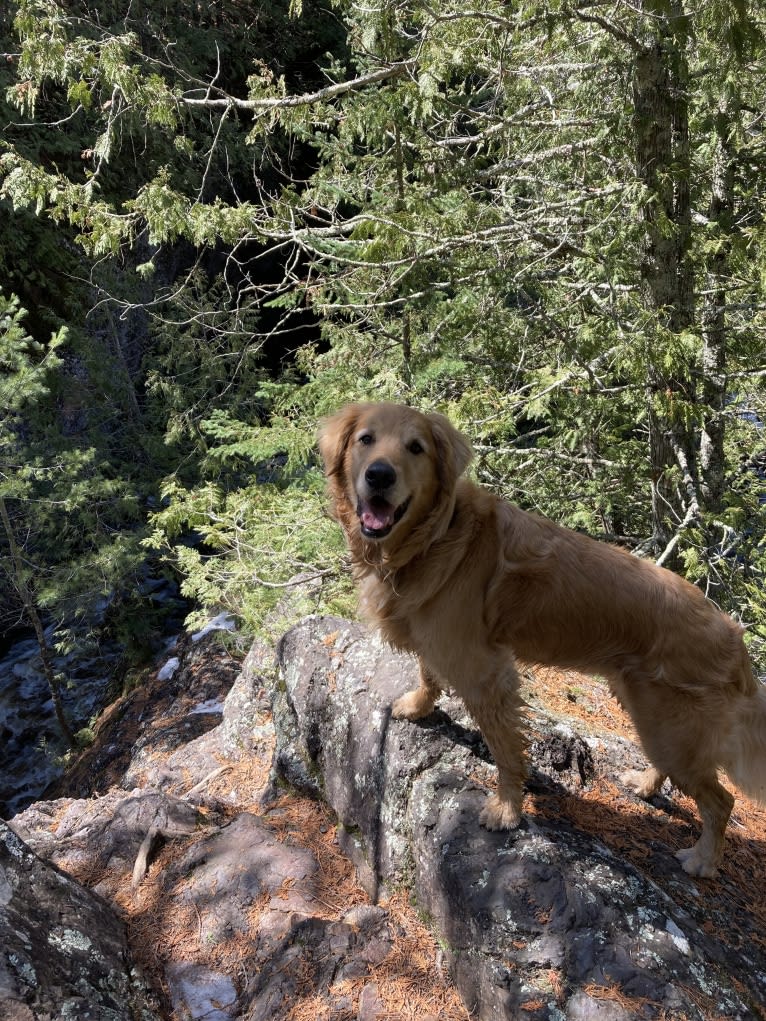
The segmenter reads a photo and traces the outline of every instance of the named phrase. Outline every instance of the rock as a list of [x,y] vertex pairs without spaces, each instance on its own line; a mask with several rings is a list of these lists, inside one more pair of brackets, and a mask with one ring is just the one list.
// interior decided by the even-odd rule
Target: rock
[[[329,989],[333,982],[365,976],[370,963],[379,963],[390,950],[394,938],[387,912],[379,908],[356,908],[340,922],[320,918],[316,893],[321,867],[314,853],[280,836],[268,820],[243,812],[229,825],[192,845],[169,869],[163,881],[168,889],[179,889],[176,898],[179,911],[192,902],[199,917],[199,940],[202,945],[223,946],[245,940],[249,949],[242,961],[244,972],[254,977],[242,989],[237,1017],[247,1003],[247,1018],[275,1018],[274,1005],[289,1000],[301,983],[306,983],[306,972],[312,972],[311,986],[331,1000]],[[253,937],[253,913],[259,913],[257,938]]]
[[[142,716],[130,757],[120,781],[122,786],[129,788],[146,785],[164,786],[165,774],[176,775],[178,766],[192,767],[191,743],[220,725],[224,709],[224,700],[239,672],[239,662],[217,641],[216,628],[210,626],[178,644],[177,656],[180,665],[167,680],[153,687],[154,702],[151,713],[145,712]],[[217,765],[203,739],[200,760],[189,774],[190,783],[194,783]],[[176,752],[178,758],[165,770],[165,762]]]
[[376,984],[370,983],[362,992],[360,996],[358,1015],[358,1021],[374,1021],[385,1013],[385,1008],[380,998]]
[[[416,682],[415,665],[348,621],[311,618],[285,636],[277,651],[256,643],[235,680],[236,665],[211,636],[179,642],[177,669],[129,694],[98,728],[97,741],[58,792],[68,796],[35,804],[13,819],[12,827],[33,850],[89,885],[123,913],[134,953],[156,983],[160,1016],[277,1021],[293,1010],[360,1021],[397,1016],[417,973],[420,1021],[460,1016],[453,989],[439,983],[443,964],[477,1018],[620,1021],[758,1017],[766,1000],[766,954],[742,927],[736,945],[730,935],[749,907],[725,875],[716,898],[682,872],[662,838],[647,843],[630,833],[630,819],[600,795],[621,771],[643,764],[632,743],[530,709],[531,756],[529,812],[516,833],[489,833],[477,826],[477,812],[495,775],[486,746],[459,701],[445,697],[431,717],[414,725],[390,719],[390,701]],[[89,895],[69,880],[48,903],[48,917],[70,918]],[[393,888],[407,890],[440,938],[438,951],[399,895],[385,899]],[[43,1019],[13,986],[15,1000],[0,1004],[0,1018]],[[285,782],[329,803],[339,819],[338,833],[328,812],[285,788]],[[641,850],[646,872],[628,863],[620,849],[622,839]],[[374,903],[366,903],[337,844],[349,854]],[[0,929],[0,989],[11,988],[10,971]],[[455,1010],[427,1014],[437,987]],[[685,812],[664,796],[657,799],[656,815]],[[590,837],[579,825],[589,817],[577,807],[600,810]],[[46,930],[32,908],[35,940]],[[271,761],[270,802],[261,795]],[[409,970],[425,944],[423,970]],[[145,1015],[112,1015],[108,1004],[94,1019]],[[148,872],[135,874],[143,848]],[[96,922],[84,931],[95,944]]]
[[[333,921],[314,916],[291,915],[289,927],[283,928],[281,937],[270,938],[257,954],[256,969],[242,997],[248,1008],[244,1015],[249,1021],[268,1021],[285,1016],[285,1005],[305,997],[307,989],[313,990],[317,1004],[321,1003],[326,1017],[350,1017],[348,996],[343,991],[344,985],[363,981],[370,968],[380,961],[402,935],[387,913],[381,910],[360,926],[343,921]],[[377,1002],[377,988],[373,981],[364,985],[360,993],[360,1011],[366,1003],[367,1019],[374,1017],[371,1013],[373,1003]]]
[[41,861],[12,830],[0,821],[0,1017],[13,1021],[48,1021],[74,1019],[81,1021],[151,1021],[158,1017],[139,978],[131,971],[124,928],[107,904],[55,868]]
[[[306,989],[340,1015],[354,999],[342,986],[357,989],[367,1018],[373,1019],[377,995],[365,994],[367,972],[386,958],[402,931],[383,908],[360,905],[333,919],[321,895],[326,885],[327,860],[293,839],[292,831],[302,818],[274,807],[263,818],[232,805],[220,816],[190,803],[199,772],[214,762],[226,778],[225,747],[229,749],[228,763],[243,761],[245,771],[256,753],[272,756],[271,705],[262,688],[263,671],[274,671],[274,652],[252,652],[224,703],[222,723],[185,743],[164,741],[170,725],[177,726],[187,707],[179,692],[154,703],[155,715],[144,700],[141,715],[146,738],[137,753],[140,763],[122,754],[112,761],[125,763],[125,772],[113,777],[120,785],[139,775],[159,782],[165,789],[113,787],[101,795],[84,799],[63,798],[35,804],[14,818],[12,827],[41,853],[85,879],[123,908],[127,903],[140,931],[142,910],[157,910],[155,898],[162,898],[161,913],[172,939],[158,940],[171,1009],[186,1018],[260,1018],[271,1021],[306,996]],[[153,875],[131,888],[130,876],[147,835],[155,828],[172,842]],[[200,680],[192,704],[207,686]],[[183,798],[170,794],[169,788],[184,790]],[[183,655],[177,673],[186,669]],[[78,773],[77,790],[84,781]],[[185,930],[188,941],[178,941]]]
[[65,799],[37,803],[12,819],[13,831],[28,843],[36,853],[59,865],[66,863],[69,869],[76,869],[81,863],[87,871],[114,869],[121,870],[132,869],[140,849],[148,833],[153,830],[163,837],[170,839],[191,834],[200,826],[201,820],[194,805],[158,791],[138,789],[132,792],[114,790],[99,798],[77,800]]
[[[418,682],[415,661],[391,651],[360,627],[335,618],[311,618],[288,632],[278,647],[280,674],[273,686],[273,712],[277,742],[274,760],[274,783],[284,780],[329,802],[343,827],[345,845],[372,897],[402,883],[414,890],[420,910],[430,916],[446,948],[446,958],[465,1002],[480,1021],[505,1017],[615,1019],[658,1017],[704,1019],[708,1010],[721,1017],[746,1019],[766,1005],[766,960],[758,947],[724,951],[682,904],[599,841],[562,820],[528,815],[517,831],[497,833],[479,827],[477,819],[491,774],[482,740],[455,699],[443,700],[451,715],[440,709],[417,725],[391,719],[391,700]],[[619,753],[611,757],[603,739],[586,743],[572,737],[559,722],[531,713],[533,783],[550,792],[582,789],[602,765],[625,757],[625,742],[615,742]],[[697,888],[676,866],[673,882],[679,891],[693,898]]]
[[207,1021],[228,1021],[236,1016],[234,1012],[237,1000],[237,991],[230,977],[188,962],[174,962],[169,965],[166,972],[170,988],[173,1007],[179,1016],[192,1019],[203,1018]]
[[222,751],[228,760],[238,761],[245,756],[262,753],[267,746],[270,751],[273,734],[271,722],[271,704],[265,686],[274,674],[275,658],[274,648],[256,640],[243,662],[239,673],[225,699],[219,737]]
[[[319,895],[323,866],[312,851],[293,842],[279,824],[281,812],[275,808],[266,819],[242,811],[232,822],[193,839],[170,861],[160,880],[165,895],[164,914],[171,918],[195,917],[194,941],[175,958],[171,949],[164,969],[173,1007],[180,1017],[225,1020],[244,1017],[272,1021],[310,989],[319,1001],[343,1016],[344,983],[361,984],[365,1015],[371,1021],[378,993],[364,993],[367,971],[384,961],[402,932],[386,910],[364,904],[346,911],[341,919],[328,919]],[[116,827],[118,817],[132,821],[136,814],[132,798],[123,793],[123,800],[109,806],[110,795],[93,802],[58,803],[47,816],[37,809],[30,809],[14,820],[14,826],[28,830],[30,837],[70,862],[76,856],[86,872],[102,868],[127,874],[137,838],[130,839],[127,861],[115,855],[99,858],[101,835]],[[239,966],[232,977],[215,962],[235,959]],[[54,843],[45,841],[54,817],[59,819]],[[99,813],[111,813],[111,822],[105,825],[98,820]],[[54,911],[60,913],[68,891],[63,891]],[[140,811],[142,831],[150,816]],[[111,1015],[102,1014],[97,1021],[111,1021]]]
[[[176,793],[184,792],[221,772],[229,764],[262,755],[270,759],[273,743],[270,700],[265,685],[265,677],[273,675],[275,663],[274,650],[256,641],[236,674],[233,661],[225,660],[225,669],[221,671],[215,647],[208,643],[207,656],[214,655],[214,676],[225,682],[208,701],[190,705],[187,695],[185,712],[179,714],[177,702],[170,710],[170,722],[166,713],[154,718],[136,744],[130,764],[121,780],[122,785],[132,785],[140,779],[143,784]],[[191,650],[199,663],[199,652],[194,645]],[[182,659],[181,673],[185,673],[185,661]],[[197,672],[203,678],[206,669]],[[214,702],[215,712],[210,711]]]
[[158,847],[167,841],[192,836],[205,824],[209,829],[215,820],[215,814],[209,812],[203,817],[193,804],[158,791],[138,789],[131,793],[115,790],[100,798],[83,800],[62,799],[35,804],[12,820],[12,827],[37,853],[74,874],[90,877],[95,889],[108,897],[111,888],[96,881],[95,876],[131,872],[131,886],[136,887],[142,881]]
[[[162,660],[157,675],[119,699],[105,712],[96,725],[96,739],[92,747],[85,750],[63,778],[48,788],[46,798],[65,796],[84,797],[105,793],[117,784],[128,791],[141,786],[166,789],[175,784],[186,790],[220,764],[215,758],[219,749],[217,743],[207,744],[204,737],[219,727],[223,717],[224,700],[239,672],[239,661],[221,646],[214,632],[209,632],[194,643],[188,636],[179,639],[173,658],[178,660],[178,667],[160,680],[166,660]],[[178,752],[171,768],[165,769],[166,760]],[[200,739],[199,746],[190,747],[194,739]]]
[[316,859],[308,850],[280,842],[271,829],[260,818],[245,812],[238,815],[234,821],[202,840],[194,843],[168,870],[165,881],[171,889],[176,881],[181,891],[178,896],[181,902],[194,902],[199,913],[201,940],[213,944],[250,931],[249,911],[264,897],[275,915],[271,928],[281,934],[292,913],[311,914],[304,895],[313,883],[317,867]]

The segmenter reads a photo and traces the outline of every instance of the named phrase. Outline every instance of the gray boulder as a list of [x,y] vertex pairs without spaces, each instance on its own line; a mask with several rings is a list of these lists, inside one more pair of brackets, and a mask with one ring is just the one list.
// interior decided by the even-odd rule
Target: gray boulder
[[36,856],[13,831],[0,821],[0,1016],[5,1021],[138,1021],[149,1021],[158,1017],[147,998],[142,984],[130,967],[125,932],[120,921],[103,900]]
[[[391,719],[390,702],[418,681],[415,661],[394,653],[364,629],[341,619],[316,617],[306,620],[283,637],[278,649],[279,675],[273,686],[273,714],[276,731],[273,784],[283,781],[328,801],[341,823],[344,845],[369,893],[376,899],[384,889],[406,884],[440,935],[448,964],[464,999],[477,1018],[602,1018],[752,1018],[766,1006],[766,961],[757,947],[723,947],[700,927],[702,919],[687,908],[700,893],[673,861],[670,848],[653,848],[653,866],[671,878],[664,888],[597,840],[563,820],[529,815],[517,832],[493,833],[478,827],[477,817],[493,773],[483,742],[458,702],[447,698],[431,717],[417,724]],[[628,742],[577,738],[559,722],[532,711],[532,787],[551,793],[579,790],[600,770],[615,772],[641,757]]]

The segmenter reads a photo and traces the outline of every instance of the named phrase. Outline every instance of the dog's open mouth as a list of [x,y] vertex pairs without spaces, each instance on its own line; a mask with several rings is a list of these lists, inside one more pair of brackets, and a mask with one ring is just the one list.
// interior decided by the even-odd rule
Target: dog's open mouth
[[395,524],[402,518],[410,503],[410,497],[397,507],[396,507],[380,496],[374,496],[367,500],[360,498],[357,507],[357,512],[361,525],[362,534],[367,538],[380,539],[388,535]]

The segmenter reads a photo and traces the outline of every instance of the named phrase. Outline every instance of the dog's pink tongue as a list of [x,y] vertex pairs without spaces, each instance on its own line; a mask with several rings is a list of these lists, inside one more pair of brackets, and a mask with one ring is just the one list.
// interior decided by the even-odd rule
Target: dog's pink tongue
[[363,526],[367,529],[373,531],[378,531],[387,528],[392,524],[395,510],[396,509],[382,501],[374,503],[366,503],[362,505],[362,511],[360,516]]

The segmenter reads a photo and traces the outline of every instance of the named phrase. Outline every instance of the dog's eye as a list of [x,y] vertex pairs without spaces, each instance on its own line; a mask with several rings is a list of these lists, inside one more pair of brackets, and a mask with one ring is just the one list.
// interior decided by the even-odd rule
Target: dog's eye
[[359,442],[363,445],[370,445],[374,442],[372,434],[368,433],[364,433],[359,438]]
[[408,446],[409,451],[413,454],[417,455],[424,452],[424,448],[418,440],[413,440]]

